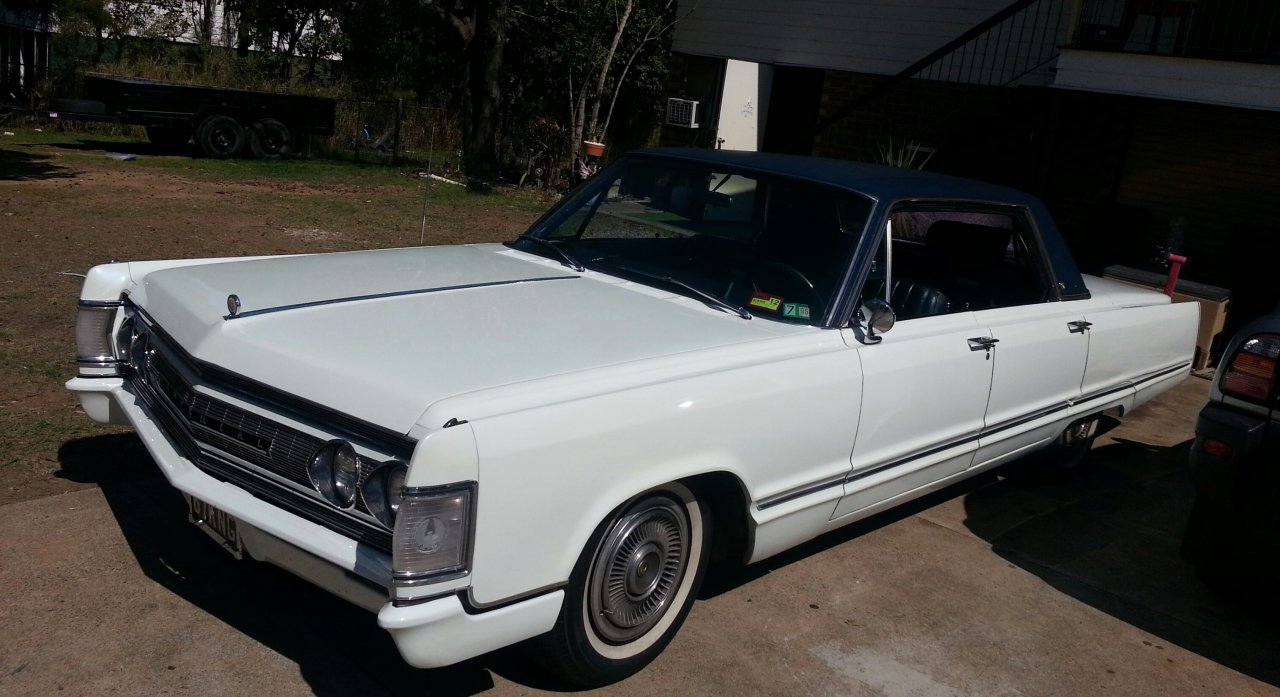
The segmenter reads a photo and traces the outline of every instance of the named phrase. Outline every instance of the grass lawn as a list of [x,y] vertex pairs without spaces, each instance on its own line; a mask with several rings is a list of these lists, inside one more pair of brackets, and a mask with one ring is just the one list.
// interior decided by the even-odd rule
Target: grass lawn
[[[213,160],[157,153],[144,139],[117,132],[65,132],[53,125],[41,131],[7,125],[0,136],[0,245],[9,264],[0,286],[0,345],[5,359],[0,368],[0,504],[39,497],[92,485],[66,469],[67,452],[85,454],[84,439],[119,430],[90,423],[61,384],[74,375],[72,329],[81,276],[89,267],[115,258],[129,260],[322,252],[418,245],[425,203],[427,245],[511,240],[550,204],[541,191],[510,189],[482,195],[390,167],[323,160]],[[104,467],[112,466],[112,453],[102,453]],[[128,162],[112,155],[134,155]]]

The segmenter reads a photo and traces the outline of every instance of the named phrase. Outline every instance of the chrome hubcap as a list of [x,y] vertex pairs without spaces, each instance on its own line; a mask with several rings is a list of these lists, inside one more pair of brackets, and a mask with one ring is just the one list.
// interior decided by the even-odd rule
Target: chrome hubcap
[[666,497],[655,497],[641,502],[609,531],[599,548],[589,580],[588,611],[591,624],[601,638],[619,644],[635,640],[650,630],[667,611],[686,570],[688,554],[689,521],[683,507]]

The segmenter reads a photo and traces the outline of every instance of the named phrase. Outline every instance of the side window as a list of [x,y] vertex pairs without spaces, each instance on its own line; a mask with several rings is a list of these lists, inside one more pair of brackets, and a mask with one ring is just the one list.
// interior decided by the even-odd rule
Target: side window
[[883,242],[863,296],[887,299],[902,319],[1030,304],[1051,300],[1054,296],[1042,255],[1025,215],[1018,211],[933,205],[917,208],[899,208],[891,214],[886,236],[887,244]]

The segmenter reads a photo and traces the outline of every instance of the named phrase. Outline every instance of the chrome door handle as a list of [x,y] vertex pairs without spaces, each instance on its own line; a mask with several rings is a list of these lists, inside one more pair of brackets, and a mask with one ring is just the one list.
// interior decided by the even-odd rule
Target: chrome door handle
[[1092,325],[1092,323],[1085,321],[1073,321],[1067,323],[1070,333],[1082,333],[1089,329]]
[[1000,340],[992,337],[974,337],[967,340],[971,351],[986,350],[991,350],[995,344]]

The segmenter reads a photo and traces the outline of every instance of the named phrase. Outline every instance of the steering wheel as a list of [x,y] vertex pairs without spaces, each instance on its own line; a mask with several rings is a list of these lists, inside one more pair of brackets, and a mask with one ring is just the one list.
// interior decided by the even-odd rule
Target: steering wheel
[[[758,262],[752,269],[752,283],[756,291],[775,291],[783,289],[789,292],[779,294],[789,298],[803,299],[817,311],[821,311],[821,298],[814,285],[800,270],[784,262],[773,260]],[[779,282],[777,286],[760,283],[762,277],[767,280],[774,280]]]

